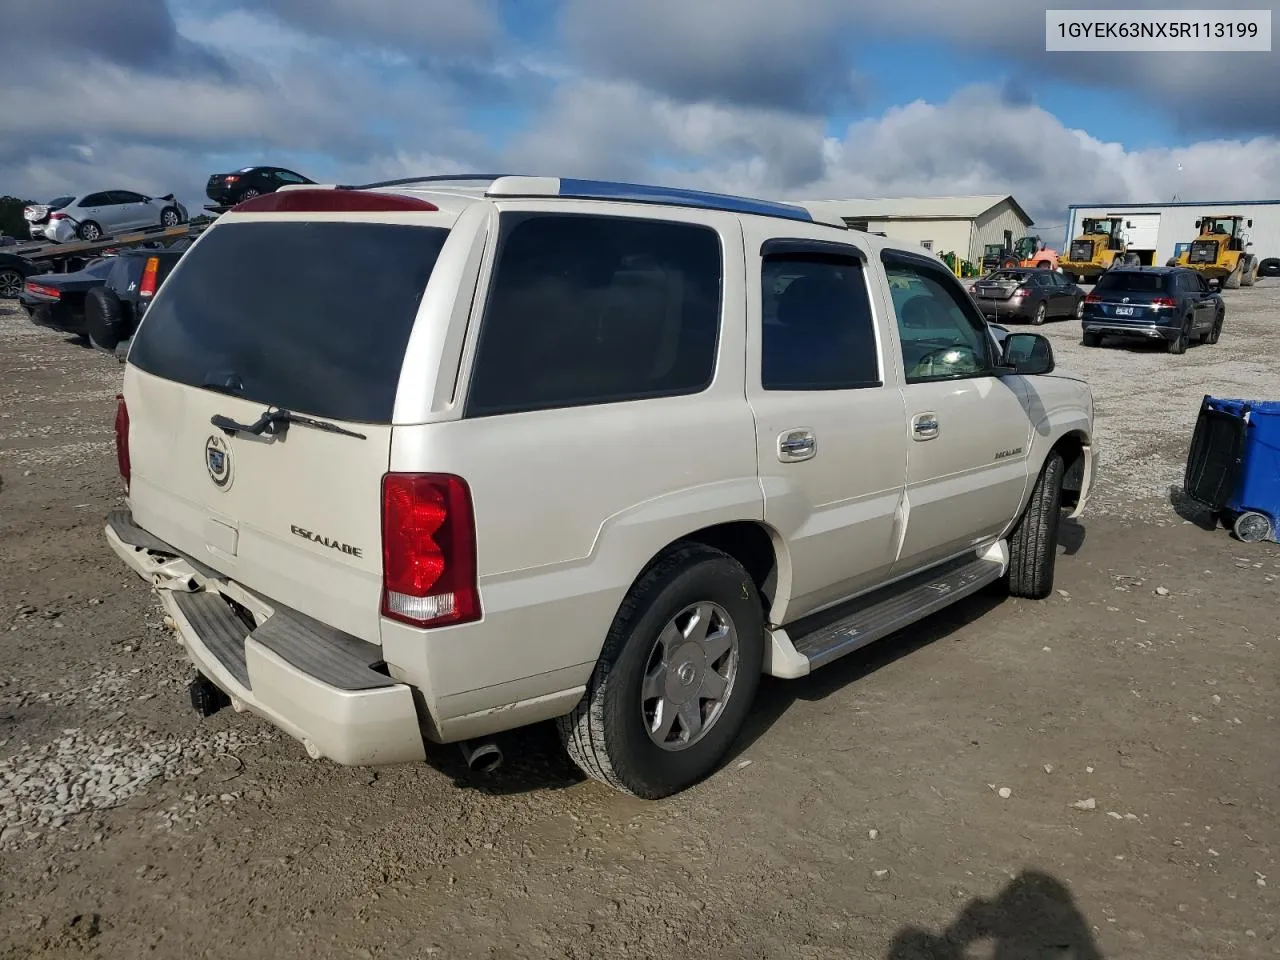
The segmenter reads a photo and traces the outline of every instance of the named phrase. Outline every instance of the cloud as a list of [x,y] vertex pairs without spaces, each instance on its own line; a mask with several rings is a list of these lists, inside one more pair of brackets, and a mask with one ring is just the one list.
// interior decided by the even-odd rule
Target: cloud
[[844,46],[846,29],[856,20],[856,7],[845,0],[806,0],[781,13],[777,2],[765,0],[566,0],[561,20],[564,35],[578,58],[595,72],[621,80],[630,80],[683,102],[720,101],[769,108],[815,111],[856,100],[861,85],[850,67]]
[[256,0],[249,5],[252,10],[270,13],[292,26],[310,33],[345,40],[367,41],[388,48],[410,53],[416,57],[422,55],[474,56],[491,54],[502,31],[494,0],[320,0]]

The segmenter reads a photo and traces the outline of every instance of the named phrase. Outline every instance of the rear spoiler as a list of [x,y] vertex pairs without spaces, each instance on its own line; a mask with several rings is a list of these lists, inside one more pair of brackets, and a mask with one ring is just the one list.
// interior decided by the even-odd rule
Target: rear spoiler
[[171,193],[158,198],[161,199],[171,201],[175,199],[175,196]]

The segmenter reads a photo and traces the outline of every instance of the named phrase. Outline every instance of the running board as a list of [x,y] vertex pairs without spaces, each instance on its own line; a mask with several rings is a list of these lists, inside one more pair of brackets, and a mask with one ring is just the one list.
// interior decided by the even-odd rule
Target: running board
[[978,591],[1001,577],[1007,568],[1007,554],[1002,541],[978,557],[968,556],[890,585],[840,607],[810,616],[783,629],[773,630],[769,672],[775,676],[798,677],[912,624]]

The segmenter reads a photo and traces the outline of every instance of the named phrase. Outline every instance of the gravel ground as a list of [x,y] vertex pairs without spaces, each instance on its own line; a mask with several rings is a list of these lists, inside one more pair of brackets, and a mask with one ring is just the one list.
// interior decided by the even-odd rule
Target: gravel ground
[[1056,594],[1039,603],[980,596],[800,682],[765,682],[750,726],[723,771],[693,791],[654,805],[623,798],[580,778],[543,726],[507,737],[508,765],[489,778],[468,775],[452,749],[434,749],[429,764],[372,770],[310,762],[299,745],[251,717],[226,711],[201,722],[185,703],[188,668],[146,586],[115,561],[99,533],[104,514],[119,501],[110,427],[120,365],[29,324],[11,304],[0,309],[0,960],[64,957],[439,957],[670,955],[893,959],[1280,956],[1277,675],[1279,547],[1237,543],[1174,496],[1201,395],[1280,396],[1280,283],[1231,292],[1223,340],[1175,358],[1150,347],[1081,348],[1076,322],[1047,325],[1061,364],[1088,374],[1097,398],[1101,480],[1083,521],[1065,526]]

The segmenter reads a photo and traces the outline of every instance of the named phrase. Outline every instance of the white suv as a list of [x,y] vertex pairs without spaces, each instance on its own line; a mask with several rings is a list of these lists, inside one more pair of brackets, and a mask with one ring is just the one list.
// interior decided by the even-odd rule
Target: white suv
[[1010,333],[1001,355],[972,299],[940,261],[920,249],[818,222],[801,207],[693,192],[564,178],[439,178],[353,187],[293,187],[245,202],[205,231],[164,283],[128,355],[116,428],[129,509],[112,514],[105,534],[120,557],[151,581],[197,669],[192,699],[208,713],[225,695],[301,740],[310,754],[350,765],[422,760],[425,740],[462,743],[471,756],[493,755],[492,734],[557,717],[569,752],[587,774],[644,798],[672,794],[714,771],[750,710],[760,674],[796,678],[1000,579],[1014,596],[1045,597],[1051,590],[1059,516],[1083,510],[1092,477],[1093,400],[1085,382],[1056,371],[1044,337]]

